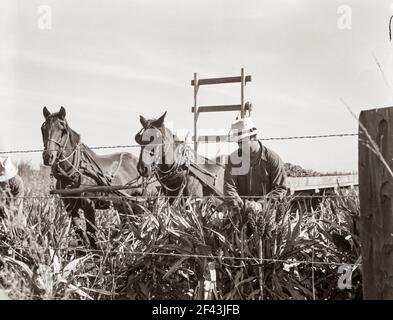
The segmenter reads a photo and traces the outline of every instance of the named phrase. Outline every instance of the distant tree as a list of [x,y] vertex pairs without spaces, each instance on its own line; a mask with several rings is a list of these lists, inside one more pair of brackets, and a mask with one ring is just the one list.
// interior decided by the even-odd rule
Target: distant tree
[[285,163],[284,165],[285,169],[286,172],[289,177],[295,177],[316,176],[327,176],[338,175],[357,174],[354,172],[337,171],[331,172],[326,172],[324,173],[316,171],[309,169],[304,169],[303,167],[289,163]]

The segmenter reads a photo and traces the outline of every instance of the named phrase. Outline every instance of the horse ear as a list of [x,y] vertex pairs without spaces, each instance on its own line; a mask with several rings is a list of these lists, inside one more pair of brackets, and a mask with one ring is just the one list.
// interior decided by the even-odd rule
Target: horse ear
[[45,105],[43,109],[43,114],[46,120],[51,114]]
[[163,127],[162,126],[164,122],[165,118],[167,112],[165,110],[165,113],[158,119],[153,122],[153,125],[157,128]]
[[148,121],[141,115],[140,116],[140,123],[142,124],[143,128],[144,128],[146,129],[148,125]]
[[62,106],[59,112],[59,117],[63,120],[65,119],[66,115],[66,111],[64,107]]

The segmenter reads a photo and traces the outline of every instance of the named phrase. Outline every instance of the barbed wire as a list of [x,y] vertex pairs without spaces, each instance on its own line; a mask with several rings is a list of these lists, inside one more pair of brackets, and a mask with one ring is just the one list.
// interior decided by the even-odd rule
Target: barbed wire
[[[137,251],[125,248],[117,249],[97,249],[81,247],[70,248],[68,247],[64,248],[58,247],[49,247],[56,251],[64,250],[69,251],[79,251],[89,253],[102,253],[123,254],[125,253],[133,255],[144,256],[155,256],[183,258],[208,259],[224,260],[247,261],[252,261],[257,263],[251,266],[259,266],[261,262],[266,263],[282,263],[295,265],[296,264],[303,264],[308,265],[310,264],[317,265],[340,266],[345,265],[349,266],[356,267],[361,265],[361,263],[350,263],[328,262],[311,260],[307,260],[283,259],[265,258],[253,257],[240,257],[232,256],[200,254],[191,254],[177,253],[159,252]],[[9,248],[13,250],[18,249],[27,249],[21,246],[14,247]]]
[[[338,134],[316,135],[297,136],[281,137],[275,137],[261,138],[257,140],[261,141],[287,140],[311,139],[326,138],[339,137],[343,137],[358,136],[358,133],[346,133],[342,134]],[[140,147],[140,144],[133,144],[129,145],[120,145],[104,146],[86,147],[92,150],[111,149],[115,149],[134,148]],[[14,154],[35,153],[39,153],[45,151],[44,149],[30,149],[25,150],[18,150],[0,151],[0,155],[5,154]],[[231,141],[219,141],[219,143],[231,143]],[[192,145],[195,143],[193,142],[182,142],[186,144]],[[63,150],[74,150],[70,148],[67,148]],[[58,151],[56,150],[50,150],[50,149],[46,151]],[[151,147],[155,145],[150,144]],[[217,141],[211,141],[213,143]]]
[[340,137],[344,137],[357,136],[360,134],[356,133],[348,133],[346,134],[333,134],[321,135],[317,135],[297,136],[282,137],[262,138],[257,140],[261,141],[278,140],[286,140],[305,139],[310,139],[325,138]]
[[[146,201],[150,200],[159,199],[184,199],[195,200],[218,199],[232,199],[234,200],[238,198],[244,199],[273,200],[279,201],[282,200],[276,197],[256,196],[241,196],[237,197],[229,196],[218,196],[214,195],[204,196],[186,196],[182,195],[178,196],[156,195],[148,196],[124,196],[90,195],[83,196],[65,195],[60,195],[57,194],[53,195],[44,195],[22,196],[9,197],[5,196],[0,196],[0,200],[19,199],[59,199],[57,200],[66,199],[94,199],[117,200]],[[332,195],[326,194],[324,195],[287,195],[286,197],[290,200],[304,199],[325,198],[358,198],[358,195],[337,195],[339,194]]]

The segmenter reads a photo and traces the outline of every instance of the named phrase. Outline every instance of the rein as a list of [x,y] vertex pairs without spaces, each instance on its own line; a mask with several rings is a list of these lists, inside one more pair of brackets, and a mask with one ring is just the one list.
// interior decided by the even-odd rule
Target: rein
[[[51,141],[59,146],[59,151],[56,159],[52,167],[52,176],[58,180],[62,181],[66,180],[72,182],[66,188],[71,189],[80,187],[82,183],[82,176],[92,179],[98,185],[111,185],[112,181],[119,171],[123,162],[124,154],[120,154],[120,157],[118,165],[114,171],[109,176],[105,174],[101,167],[94,158],[94,157],[84,150],[88,149],[87,146],[78,141],[77,143],[69,155],[65,155],[65,151],[70,140],[70,129],[67,124],[67,137],[64,144],[62,145],[61,141],[56,141],[52,138],[46,140]],[[140,183],[138,184],[139,176],[125,184],[134,188],[138,188],[150,183],[149,181]],[[120,190],[112,192],[121,196],[127,196],[127,194]],[[62,166],[63,162],[69,165],[69,169],[64,169]]]
[[[212,173],[195,163],[191,148],[187,144],[176,140],[174,135],[172,133],[172,140],[168,143],[169,138],[167,137],[170,132],[164,128],[165,132],[164,133],[159,129],[153,126],[148,126],[141,129],[135,137],[135,140],[142,146],[140,160],[143,161],[143,153],[147,151],[143,148],[150,144],[144,141],[143,136],[144,131],[148,129],[156,129],[160,134],[162,139],[161,144],[156,144],[164,150],[162,158],[159,158],[160,152],[154,152],[152,160],[151,169],[152,174],[150,177],[155,176],[157,180],[164,189],[169,192],[178,192],[178,196],[181,196],[189,180],[188,178],[190,174],[196,178],[202,185],[208,188],[216,194],[223,197],[223,193],[217,188],[216,184],[217,174]],[[170,149],[171,145],[175,147],[174,161],[172,165],[170,165],[168,169],[162,169],[158,160],[165,160],[164,158]],[[181,183],[178,187],[170,188],[171,182],[177,182],[176,179],[181,179]],[[150,143],[154,142],[154,140],[150,139]]]
[[[78,142],[74,149],[68,156],[64,156],[64,152],[70,140],[70,133],[69,128],[67,123],[65,121],[67,130],[66,139],[63,145],[61,143],[62,138],[57,141],[51,138],[47,138],[47,142],[53,142],[59,147],[59,151],[56,159],[52,167],[52,172],[54,177],[59,180],[66,179],[72,182],[74,185],[79,183],[79,179],[82,174],[79,169],[80,165],[81,156],[80,143]],[[60,164],[66,161],[71,167],[67,170],[63,169]],[[73,157],[72,161],[69,160]]]
[[[103,182],[104,179],[107,184],[110,184],[110,182],[103,172],[101,168],[91,156],[81,150],[81,149],[88,148],[79,142],[77,143],[69,155],[65,156],[65,151],[70,140],[70,129],[67,123],[65,121],[67,130],[67,136],[64,144],[62,146],[61,142],[62,138],[58,141],[50,138],[46,140],[52,142],[59,146],[59,151],[56,159],[52,167],[53,176],[58,180],[66,180],[71,181],[72,185],[68,187],[79,187],[81,184],[81,177],[84,175],[93,179],[99,184]],[[87,165],[93,163],[96,168],[102,176],[101,180],[96,173],[90,172],[87,169]],[[68,170],[63,168],[60,164],[66,163],[70,166]],[[121,157],[119,165],[112,177],[118,172],[121,163],[122,157]]]
[[[187,183],[187,179],[189,174],[190,164],[190,158],[187,152],[189,151],[184,143],[180,161],[175,162],[168,171],[163,171],[161,170],[158,165],[153,166],[153,171],[155,174],[157,179],[160,183],[167,191],[174,192],[179,191],[179,195],[182,193]],[[164,182],[175,178],[181,176],[179,175],[183,175],[182,182],[179,187],[173,188],[168,187]],[[181,168],[185,165],[187,169],[186,174],[182,174],[183,169]],[[164,174],[164,176],[161,175]]]
[[[178,192],[180,196],[187,184],[187,179],[189,174],[190,162],[190,156],[189,152],[190,150],[186,144],[182,144],[181,156],[174,155],[175,159],[174,163],[170,166],[168,170],[162,170],[159,166],[158,161],[159,153],[156,154],[152,165],[152,171],[160,185],[167,191],[172,192]],[[161,146],[164,146],[163,156],[169,152],[170,148],[170,144],[166,144],[165,141],[166,141],[165,137],[159,129],[154,127],[148,128],[150,129],[154,128],[160,133],[162,140]],[[179,186],[174,188],[170,188],[166,183],[170,182],[170,180],[178,178],[178,177],[182,176],[182,181]],[[143,129],[138,133],[139,137],[143,136]],[[183,174],[183,166],[185,165],[187,169],[185,174]],[[178,153],[178,147],[174,150]],[[142,142],[142,139],[138,140]]]

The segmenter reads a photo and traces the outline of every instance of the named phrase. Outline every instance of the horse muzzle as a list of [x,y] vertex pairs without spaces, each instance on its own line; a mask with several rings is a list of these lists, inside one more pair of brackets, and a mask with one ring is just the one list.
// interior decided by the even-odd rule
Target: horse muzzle
[[44,165],[48,166],[52,166],[54,164],[57,154],[57,152],[49,151],[44,151],[43,156],[43,161]]
[[152,173],[152,172],[151,168],[147,166],[138,166],[138,171],[141,176],[147,178],[145,177],[150,177]]

